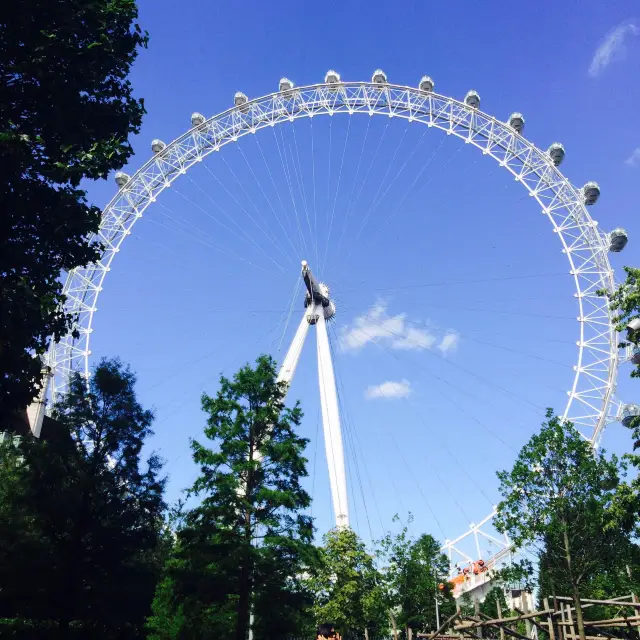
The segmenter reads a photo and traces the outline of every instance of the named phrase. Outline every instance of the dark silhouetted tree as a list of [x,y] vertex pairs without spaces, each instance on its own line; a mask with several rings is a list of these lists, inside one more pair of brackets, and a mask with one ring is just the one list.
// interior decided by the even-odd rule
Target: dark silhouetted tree
[[97,180],[123,165],[132,153],[127,136],[138,131],[144,110],[142,101],[134,99],[127,76],[140,47],[146,46],[147,39],[136,23],[138,13],[135,0],[5,1],[0,22],[0,272],[0,425],[11,411],[25,408],[34,396],[41,379],[41,360],[32,356],[45,353],[52,335],[59,339],[72,325],[72,317],[61,313],[62,289],[59,274],[97,259],[99,246],[88,239],[99,225],[100,209],[88,204],[79,183],[84,179]]
[[84,379],[77,375],[72,379],[69,393],[56,408],[45,439],[24,438],[17,448],[5,448],[0,461],[0,617],[57,621],[63,635],[79,625],[93,638],[117,631],[121,637],[134,637],[143,627],[150,608],[166,545],[163,532],[163,479],[159,477],[161,462],[153,454],[145,466],[141,460],[141,450],[151,431],[152,413],[143,409],[135,398],[135,376],[116,360],[104,360],[94,370],[88,390]]

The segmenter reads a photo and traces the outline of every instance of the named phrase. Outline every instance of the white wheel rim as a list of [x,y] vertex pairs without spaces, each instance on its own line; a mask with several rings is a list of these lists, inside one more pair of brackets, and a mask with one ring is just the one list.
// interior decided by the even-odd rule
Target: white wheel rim
[[[562,418],[571,420],[592,443],[597,444],[606,425],[615,419],[610,413],[619,359],[617,334],[607,298],[597,294],[601,290],[611,292],[615,289],[614,275],[608,259],[608,239],[588,213],[581,190],[573,186],[552,162],[551,158],[505,123],[455,99],[405,86],[356,82],[329,85],[323,83],[266,95],[212,117],[179,137],[144,164],[118,192],[104,210],[99,230],[95,237],[106,247],[98,263],[75,269],[67,274],[63,292],[68,297],[64,310],[78,316],[77,339],[70,334],[51,347],[46,360],[52,371],[51,395],[66,392],[71,372],[78,371],[89,377],[90,338],[98,295],[115,256],[134,224],[163,190],[193,165],[224,146],[260,129],[301,118],[342,113],[397,117],[436,128],[465,141],[493,158],[514,176],[538,202],[560,240],[575,282],[579,325],[578,356],[573,383]],[[444,550],[461,554],[459,543],[469,535],[490,537],[481,528],[493,518],[493,511],[477,525],[445,545]],[[498,541],[504,546],[496,557],[508,550],[508,541]]]

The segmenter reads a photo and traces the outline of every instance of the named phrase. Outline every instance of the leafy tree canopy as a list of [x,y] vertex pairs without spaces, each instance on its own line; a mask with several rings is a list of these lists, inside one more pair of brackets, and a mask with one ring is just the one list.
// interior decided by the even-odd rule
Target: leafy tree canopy
[[[449,564],[446,556],[439,551],[441,546],[431,535],[423,534],[416,539],[408,535],[408,530],[405,525],[398,534],[388,534],[378,543],[386,600],[394,623],[400,628],[410,627],[415,631],[436,630],[436,598],[443,621],[455,611],[455,606],[448,581]],[[409,523],[413,520],[410,513]]]
[[41,377],[41,361],[33,356],[46,353],[51,335],[58,339],[72,327],[72,318],[60,312],[63,297],[60,273],[97,259],[99,247],[88,239],[98,228],[101,210],[87,203],[84,191],[78,187],[82,179],[99,179],[123,165],[133,152],[127,137],[139,130],[144,109],[142,100],[135,100],[127,77],[139,48],[147,45],[147,37],[136,23],[138,12],[135,0],[34,0],[30,2],[11,0],[4,3],[0,31],[0,209],[0,424],[9,412],[26,407],[34,396]]
[[317,621],[332,621],[341,633],[350,633],[356,636],[374,632],[381,635],[388,629],[389,618],[382,577],[375,565],[373,554],[368,553],[364,544],[351,528],[336,528],[325,534],[320,552],[320,563],[316,574],[309,582],[315,597],[314,613]]
[[88,390],[84,379],[77,375],[73,378],[69,393],[54,411],[55,420],[46,423],[42,439],[24,438],[17,448],[11,447],[0,453],[0,617],[32,620],[33,625],[54,624],[63,631],[75,627],[92,630],[89,636],[99,638],[118,632],[123,639],[140,633],[149,612],[166,542],[163,535],[164,481],[159,475],[161,463],[153,454],[144,466],[140,452],[151,431],[152,413],[143,409],[135,397],[133,374],[117,360],[106,360],[97,365]]
[[508,532],[516,547],[535,542],[547,557],[549,570],[566,579],[571,587],[571,593],[577,606],[577,622],[582,637],[584,632],[579,604],[581,585],[604,567],[625,563],[624,552],[629,539],[629,523],[616,508],[616,494],[622,468],[616,458],[607,459],[602,451],[596,451],[570,423],[564,423],[548,409],[547,421],[521,450],[511,471],[499,472],[501,500],[495,522],[499,531]]
[[311,520],[304,512],[311,500],[299,482],[307,473],[304,451],[307,441],[295,434],[303,416],[299,406],[285,407],[286,384],[277,382],[276,364],[270,357],[260,356],[255,367],[245,366],[230,380],[222,376],[216,397],[203,396],[202,405],[208,416],[205,434],[210,443],[192,442],[193,457],[201,471],[190,492],[202,501],[186,513],[178,530],[176,544],[154,602],[154,616],[148,621],[152,639],[197,638],[231,634],[242,640],[246,637],[252,603],[254,614],[254,638],[280,637],[297,632],[310,620],[305,616],[310,606],[310,594],[303,584],[302,576],[311,573],[315,561]]

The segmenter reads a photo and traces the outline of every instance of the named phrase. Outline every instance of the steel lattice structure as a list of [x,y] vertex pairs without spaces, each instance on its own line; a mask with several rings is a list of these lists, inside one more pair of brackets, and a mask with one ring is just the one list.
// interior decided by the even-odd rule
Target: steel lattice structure
[[[168,145],[163,145],[121,188],[104,210],[100,227],[95,239],[103,244],[104,252],[99,262],[74,270],[67,275],[63,291],[67,297],[66,311],[77,316],[77,339],[70,334],[51,347],[46,363],[51,369],[51,397],[66,391],[71,372],[78,371],[89,377],[90,338],[97,300],[111,263],[134,224],[165,188],[194,164],[245,135],[299,118],[339,114],[359,114],[402,118],[458,137],[498,162],[536,199],[561,243],[575,283],[579,330],[577,364],[563,417],[572,421],[585,437],[597,444],[606,425],[617,418],[617,404],[613,398],[619,358],[617,336],[607,298],[597,294],[599,290],[614,291],[614,275],[608,259],[609,235],[601,231],[588,213],[586,191],[571,184],[558,168],[550,152],[540,150],[519,133],[520,128],[479,111],[479,99],[461,101],[434,93],[432,84],[421,89],[389,84],[376,72],[371,82],[341,82],[337,74],[320,84],[295,88],[289,83],[280,91],[252,100],[236,100],[236,106],[218,115],[202,121]],[[444,548],[460,553],[456,545],[465,536],[479,534],[480,526],[490,521],[492,514]]]

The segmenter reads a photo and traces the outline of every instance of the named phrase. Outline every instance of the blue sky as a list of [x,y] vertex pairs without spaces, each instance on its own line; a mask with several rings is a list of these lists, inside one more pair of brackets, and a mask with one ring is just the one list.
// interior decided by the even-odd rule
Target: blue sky
[[[414,530],[431,532],[440,539],[456,536],[487,513],[497,498],[495,471],[509,466],[517,450],[541,422],[545,407],[563,408],[576,354],[577,325],[572,285],[558,241],[530,197],[491,160],[438,132],[402,122],[361,118],[319,118],[267,131],[229,147],[173,184],[135,227],[114,264],[97,307],[92,356],[119,355],[138,372],[140,397],[157,411],[156,434],[151,444],[167,459],[170,499],[176,499],[195,475],[188,448],[189,437],[201,437],[205,419],[198,406],[202,390],[215,394],[218,378],[267,350],[281,361],[302,311],[300,298],[285,331],[280,321],[290,302],[302,257],[330,284],[339,308],[331,330],[342,413],[353,526],[367,539],[379,538],[395,514],[415,513]],[[347,80],[369,79],[375,67],[384,69],[392,83],[416,85],[424,73],[434,78],[438,92],[460,98],[471,88],[480,92],[483,110],[504,119],[515,110],[525,114],[527,137],[543,149],[558,140],[568,149],[563,171],[577,185],[597,179],[603,195],[591,212],[605,230],[624,225],[632,238],[624,254],[611,256],[614,266],[639,263],[640,126],[635,116],[640,98],[640,25],[633,2],[467,2],[395,4],[376,2],[183,3],[140,1],[140,22],[150,35],[149,47],[137,60],[130,80],[148,110],[127,172],[132,173],[149,158],[152,138],[169,141],[186,131],[193,110],[211,116],[230,107],[236,90],[254,97],[274,91],[282,75],[301,85],[319,81],[333,67]],[[333,526],[319,412],[314,337],[311,333],[289,396],[300,400],[306,416],[301,431],[310,439],[308,484],[319,534]],[[308,256],[294,250],[272,217],[280,205],[291,214],[281,152],[299,166],[298,206],[318,215],[320,267],[315,264],[315,243],[308,236]],[[223,210],[234,217],[262,249],[229,233],[212,219]],[[621,452],[629,436],[616,424],[605,433],[604,447]],[[103,207],[116,191],[112,182],[89,185],[89,197]],[[246,213],[272,227],[282,250],[268,242]],[[637,393],[623,366],[618,393],[630,402]],[[379,231],[407,191],[401,212],[389,228]],[[252,263],[232,259],[213,249],[217,242]],[[408,187],[429,157],[431,162],[414,190]],[[336,224],[329,244],[325,240],[332,215]]]

